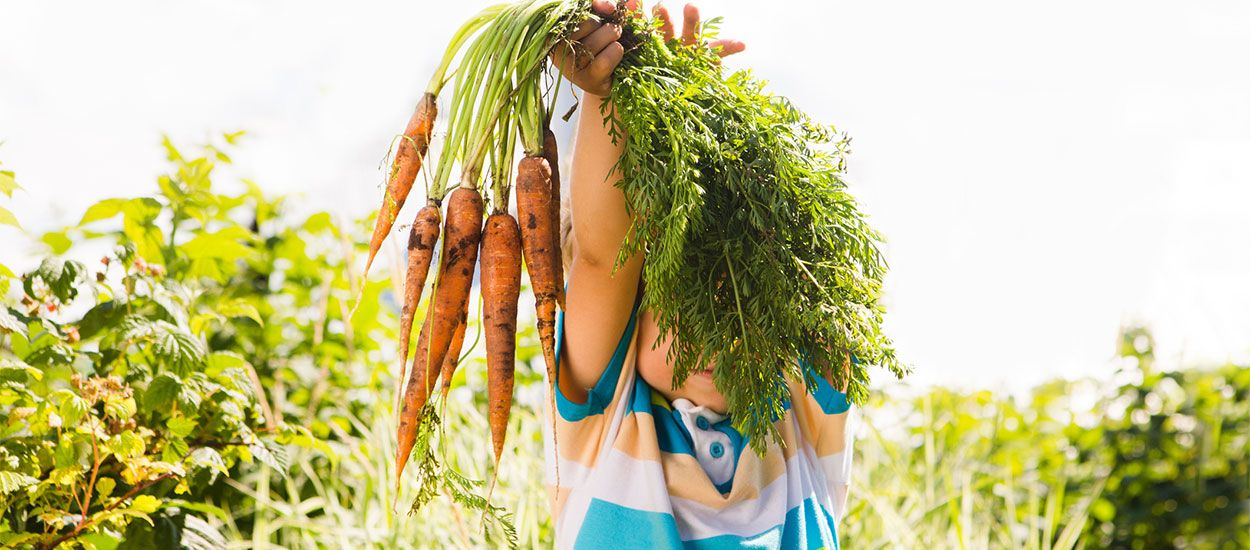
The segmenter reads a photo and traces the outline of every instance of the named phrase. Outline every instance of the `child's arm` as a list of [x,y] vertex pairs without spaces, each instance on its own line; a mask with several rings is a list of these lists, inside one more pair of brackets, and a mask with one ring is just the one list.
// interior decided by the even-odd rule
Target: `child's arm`
[[[611,91],[612,72],[623,57],[624,49],[620,43],[621,29],[616,25],[587,21],[570,37],[583,47],[553,52],[553,59],[566,78],[583,90],[570,182],[573,218],[574,256],[568,278],[564,330],[567,336],[563,343],[559,378],[561,391],[570,399],[581,402],[602,375],[628,323],[637,293],[643,258],[640,253],[619,266],[615,264],[619,249],[631,225],[623,194],[614,184],[620,179],[612,171],[623,150],[624,135],[614,144],[599,108]],[[694,45],[699,38],[699,11],[692,5],[685,5],[681,41]],[[739,41],[722,39],[707,43],[723,57],[743,50],[746,46]],[[674,39],[674,27],[667,10],[658,5],[653,12],[660,21],[666,39]],[[593,10],[603,16],[615,10],[611,2],[595,0]],[[624,6],[630,10],[639,9],[638,0],[628,0]]]
[[[620,266],[615,265],[618,250],[631,223],[622,193],[614,184],[620,178],[608,177],[622,151],[623,143],[613,143],[599,110],[603,97],[610,93],[612,71],[623,56],[623,48],[618,41],[621,27],[587,21],[572,35],[585,49],[582,53],[558,52],[554,57],[563,74],[583,91],[570,177],[573,233],[576,245],[568,279],[561,366],[559,381],[562,394],[580,403],[600,378],[628,322],[636,295],[643,258],[638,254]],[[595,1],[594,8],[600,14],[612,13],[612,3]]]

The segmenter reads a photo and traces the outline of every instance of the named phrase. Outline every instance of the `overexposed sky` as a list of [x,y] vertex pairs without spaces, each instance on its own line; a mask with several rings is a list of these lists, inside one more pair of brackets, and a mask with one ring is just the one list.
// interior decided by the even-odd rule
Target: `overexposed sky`
[[[1250,353],[1250,126],[1250,4],[1237,0],[1203,1],[845,1],[760,2],[707,0],[704,14],[725,16],[724,33],[749,45],[729,66],[748,66],[819,120],[836,124],[854,137],[849,179],[878,227],[888,236],[890,328],[904,357],[917,366],[916,381],[1016,387],[1050,377],[1107,373],[1118,325],[1134,318],[1153,324],[1164,356],[1213,362]],[[487,2],[196,1],[28,2],[0,0],[0,142],[0,158],[27,189],[7,204],[32,231],[73,223],[88,204],[103,198],[150,193],[163,166],[162,131],[187,146],[215,133],[244,129],[251,134],[235,157],[238,172],[272,191],[296,193],[306,206],[362,216],[380,200],[378,163],[408,116],[454,28]],[[19,267],[34,257],[14,231],[0,227],[0,262]]]

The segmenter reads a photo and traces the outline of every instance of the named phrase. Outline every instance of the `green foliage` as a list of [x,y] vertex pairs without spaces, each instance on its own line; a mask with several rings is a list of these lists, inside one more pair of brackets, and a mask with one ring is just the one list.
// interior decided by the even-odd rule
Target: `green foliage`
[[857,444],[856,475],[850,513],[841,524],[848,547],[1071,548],[1243,548],[1250,544],[1250,369],[1241,365],[1162,372],[1155,367],[1150,333],[1139,326],[1124,330],[1119,381],[1058,381],[1038,386],[1026,400],[985,391],[955,392],[938,388],[909,399],[879,395],[867,412],[867,432]]
[[1102,546],[1146,549],[1168,547],[1244,548],[1250,546],[1250,368],[1233,364],[1214,370],[1161,371],[1156,368],[1151,335],[1142,328],[1132,328],[1122,333],[1123,382],[1102,405],[1106,412],[1095,429],[1097,444],[1081,448],[1078,461],[1107,464],[1111,468],[1105,497],[1096,508],[1090,531],[1093,541]]
[[[144,266],[123,244],[114,255],[107,256],[95,279],[87,279],[88,267],[76,261],[48,260],[22,279],[22,303],[8,305],[9,314],[25,322],[19,330],[5,329],[0,410],[6,420],[0,427],[0,469],[5,473],[0,508],[5,510],[0,535],[40,546],[54,546],[62,542],[119,540],[122,533],[141,533],[155,525],[153,514],[159,510],[165,521],[187,524],[186,513],[166,500],[207,484],[240,460],[248,461],[246,446],[271,446],[274,439],[259,427],[261,417],[250,385],[239,384],[248,378],[232,369],[208,369],[203,339],[153,297],[178,285],[152,266]],[[121,320],[109,326],[79,328],[107,310]],[[84,316],[56,315],[62,310],[91,307]],[[201,533],[212,539],[215,530]]]
[[[53,255],[23,276],[0,270],[0,469],[0,545],[113,547],[124,539],[123,547],[219,547],[223,537],[210,519],[226,515],[219,507],[204,502],[222,494],[222,476],[261,466],[278,472],[286,467],[287,445],[324,446],[305,426],[329,428],[316,422],[284,423],[288,411],[297,410],[301,421],[322,411],[308,400],[285,399],[279,408],[270,403],[284,367],[271,363],[272,355],[255,353],[275,341],[299,342],[295,334],[318,334],[308,351],[285,354],[283,360],[326,356],[347,359],[338,336],[325,337],[328,318],[307,315],[313,304],[328,306],[333,291],[349,295],[346,270],[326,270],[325,253],[309,250],[321,235],[331,242],[319,244],[345,264],[337,230],[320,217],[288,228],[273,221],[280,202],[263,196],[253,184],[237,196],[215,193],[210,175],[229,159],[221,149],[209,145],[204,156],[185,155],[166,140],[172,171],[158,180],[160,192],[154,197],[106,200],[89,207],[79,225],[41,237],[55,252],[74,252],[69,243],[100,239],[114,248],[96,264]],[[311,285],[285,294],[272,292],[272,275]],[[322,388],[319,395],[339,398],[349,385],[341,384],[336,389]],[[14,189],[10,172],[0,182],[6,195]],[[325,367],[325,378],[340,370]]]
[[[678,385],[702,365],[715,364],[715,384],[725,394],[736,425],[759,451],[776,434],[773,419],[780,416],[788,389],[785,376],[815,381],[796,359],[801,357],[819,373],[830,374],[855,403],[867,399],[868,365],[878,365],[901,377],[908,371],[895,356],[892,342],[881,330],[884,310],[879,300],[886,264],[876,244],[882,239],[868,224],[842,178],[849,140],[831,127],[818,125],[784,98],[770,94],[749,71],[724,72],[712,50],[664,41],[651,20],[626,16],[626,56],[615,72],[611,100],[599,106],[615,140],[623,141],[624,151],[616,167],[620,186],[635,220],[619,259],[645,251],[643,306],[655,311],[660,333],[673,335],[669,356]],[[705,36],[715,32],[716,20],[704,24]]]

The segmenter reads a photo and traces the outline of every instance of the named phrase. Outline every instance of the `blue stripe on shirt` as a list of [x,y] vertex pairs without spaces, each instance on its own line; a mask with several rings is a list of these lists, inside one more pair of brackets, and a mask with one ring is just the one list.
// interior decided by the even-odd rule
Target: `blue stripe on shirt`
[[744,548],[798,548],[835,550],[839,548],[834,520],[831,515],[812,499],[805,499],[797,506],[787,511],[782,523],[757,534],[744,536],[726,534],[702,539],[681,540],[673,514],[638,510],[596,498],[591,501],[573,547],[580,549],[620,550],[662,548],[682,548],[702,550],[714,550]]

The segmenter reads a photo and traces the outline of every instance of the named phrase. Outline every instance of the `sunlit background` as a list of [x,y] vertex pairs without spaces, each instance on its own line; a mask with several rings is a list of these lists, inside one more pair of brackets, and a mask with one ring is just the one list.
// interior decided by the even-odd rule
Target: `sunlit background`
[[[1250,4],[1238,1],[858,2],[759,2],[711,0],[701,3],[706,16],[724,15],[723,34],[747,41],[748,49],[728,65],[751,68],[819,120],[834,123],[854,137],[849,180],[889,242],[888,326],[920,383],[1021,388],[1049,377],[1110,374],[1117,328],[1128,320],[1153,325],[1159,356],[1190,364],[1246,358],[1250,349],[1250,113]],[[393,136],[401,130],[454,27],[486,2],[233,1],[0,2],[0,159],[25,188],[10,204],[31,234],[74,223],[79,212],[97,199],[147,194],[164,166],[161,133],[191,144],[223,131],[246,130],[249,136],[234,156],[237,171],[274,192],[295,193],[308,209],[328,209],[354,219],[377,207],[381,194],[379,165]],[[34,261],[36,249],[15,231],[0,226],[0,261],[17,269]]]

